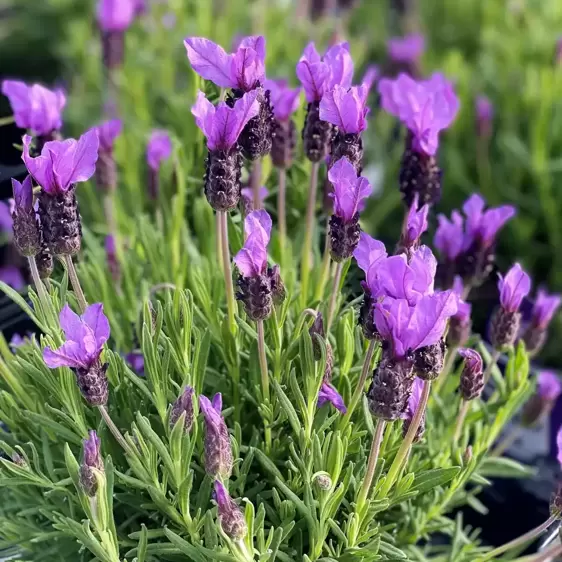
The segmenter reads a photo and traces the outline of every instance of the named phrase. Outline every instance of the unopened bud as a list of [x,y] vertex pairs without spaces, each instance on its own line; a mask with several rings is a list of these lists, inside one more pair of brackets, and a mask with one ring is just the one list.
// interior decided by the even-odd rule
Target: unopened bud
[[175,402],[172,407],[169,420],[170,428],[173,428],[183,413],[185,413],[184,428],[184,433],[190,433],[192,429],[194,421],[194,409],[193,405],[194,389],[187,385],[182,393]]
[[224,479],[228,479],[232,473],[233,463],[233,459],[230,438],[226,424],[221,414],[222,408],[222,396],[218,392],[213,398],[212,403],[206,396],[200,396],[199,401],[201,412],[203,413],[205,424],[204,455],[205,469],[208,475],[212,477],[219,477]]
[[491,343],[497,351],[513,345],[519,332],[521,315],[519,312],[515,312],[509,311],[500,306],[496,310],[491,318],[490,337]]
[[100,448],[101,442],[95,431],[90,431],[88,439],[83,441],[83,459],[80,468],[80,483],[85,493],[89,496],[95,496],[98,485],[95,471],[104,472],[103,461],[100,452]]
[[317,361],[321,359],[321,348],[319,344],[316,336],[320,336],[321,338],[325,338],[325,332],[322,313],[318,312],[315,319],[313,323],[309,329],[309,335],[311,336],[314,356],[314,359]]
[[332,480],[327,473],[318,473],[314,478],[314,482],[321,490],[326,491],[330,490],[333,484]]
[[26,461],[25,460],[19,453],[15,452],[12,455],[11,459],[13,463],[22,468],[26,468],[28,466]]
[[469,445],[465,450],[463,454],[462,461],[463,459],[463,465],[465,466],[469,464],[473,457],[473,453],[472,446]]
[[286,297],[286,289],[282,279],[280,275],[280,269],[279,265],[275,264],[274,266],[267,269],[267,277],[269,278],[272,298],[275,305],[279,305],[283,303]]
[[235,540],[242,540],[247,535],[248,529],[243,513],[236,503],[232,499],[224,486],[219,480],[215,480],[214,491],[214,498],[217,503],[218,515],[219,522],[223,531],[228,538]]
[[479,353],[474,350],[466,348],[461,348],[458,353],[464,358],[465,362],[463,370],[460,379],[460,390],[464,400],[472,400],[480,396],[484,387],[483,362]]
[[414,368],[417,376],[423,380],[435,380],[443,370],[444,364],[444,358],[446,347],[444,340],[442,339],[435,344],[423,347],[414,352]]

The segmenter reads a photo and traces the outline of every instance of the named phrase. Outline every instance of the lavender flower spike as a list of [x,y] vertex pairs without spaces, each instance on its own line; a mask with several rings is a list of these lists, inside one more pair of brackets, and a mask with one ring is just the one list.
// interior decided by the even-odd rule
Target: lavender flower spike
[[118,119],[114,119],[105,122],[94,128],[98,134],[99,144],[99,155],[96,170],[96,179],[99,188],[103,190],[114,191],[117,186],[117,172],[113,152],[115,139],[121,134],[122,128],[122,121]]
[[103,460],[100,453],[100,448],[101,442],[96,431],[89,431],[89,437],[83,441],[83,458],[80,467],[79,481],[82,488],[86,494],[91,497],[95,496],[98,486],[96,472],[103,473],[104,469]]
[[550,295],[543,290],[539,289],[533,308],[531,321],[523,333],[523,337],[528,353],[534,355],[540,351],[546,339],[548,327],[552,319],[561,303],[561,295]]
[[204,453],[205,469],[208,475],[212,477],[218,477],[222,479],[228,479],[232,473],[233,461],[230,438],[226,424],[221,414],[222,408],[222,395],[219,393],[213,397],[212,402],[205,396],[199,396],[199,406],[204,417],[205,425]]
[[167,131],[157,129],[152,132],[147,145],[146,154],[146,158],[149,168],[149,195],[152,200],[156,200],[160,191],[159,184],[159,173],[162,163],[170,158],[172,151],[172,141]]
[[500,350],[505,347],[513,345],[519,331],[521,315],[518,310],[524,297],[529,293],[531,285],[530,277],[522,269],[518,262],[510,270],[505,277],[499,276],[498,288],[500,292],[500,307],[497,308],[491,319],[490,339],[496,349]]
[[[410,396],[408,400],[406,410],[402,416],[404,418],[403,429],[403,436],[405,437],[418,407],[421,397],[424,383],[423,383],[422,379],[416,377],[413,383]],[[424,411],[421,422],[414,438],[414,443],[419,442],[422,438],[425,431],[425,411]]]
[[103,62],[105,67],[110,70],[119,67],[123,64],[125,48],[125,31],[132,23],[137,13],[137,0],[98,0],[97,19],[99,27],[101,31],[102,51]]
[[339,160],[333,165],[328,174],[329,181],[334,185],[334,191],[332,195],[335,201],[334,213],[330,219],[330,249],[332,257],[335,261],[340,262],[345,260],[352,256],[359,243],[360,237],[359,214],[358,210],[363,200],[371,194],[372,190],[371,186],[366,178],[357,176],[355,168],[349,160],[344,157]]
[[89,306],[81,317],[73,312],[68,305],[63,308],[59,317],[61,327],[65,335],[66,341],[60,348],[53,350],[49,347],[44,348],[43,355],[45,363],[49,368],[68,367],[74,370],[79,388],[87,402],[93,406],[105,405],[108,397],[108,384],[106,373],[108,365],[101,363],[100,358],[104,345],[110,334],[109,322],[103,312],[103,306],[100,302]]
[[233,540],[242,540],[247,535],[248,529],[243,513],[236,503],[233,501],[224,485],[219,480],[215,480],[214,487],[214,498],[217,503],[219,521],[222,529],[226,536]]
[[317,402],[317,406],[321,407],[327,403],[330,403],[338,410],[343,414],[347,413],[347,409],[344,402],[342,397],[332,384],[327,382],[323,382],[318,394]]
[[355,86],[348,89],[336,85],[333,89],[325,93],[320,103],[319,110],[319,116],[321,120],[331,123],[336,129],[336,134],[332,137],[331,152],[331,161],[335,162],[345,156],[351,161],[358,173],[362,170],[363,147],[360,135],[367,127],[366,117],[369,111],[366,105],[368,94],[368,86]]
[[418,194],[415,194],[414,199],[407,216],[406,221],[400,240],[397,253],[405,253],[408,255],[419,246],[422,234],[428,229],[428,221],[429,205],[423,205],[418,211]]
[[562,385],[559,376],[555,373],[547,370],[538,372],[538,378],[537,391],[525,404],[522,411],[522,423],[529,428],[533,426],[546,415],[550,413],[562,391]]
[[210,205],[217,211],[229,211],[234,209],[238,204],[240,197],[240,179],[242,162],[237,142],[242,131],[249,121],[259,114],[260,107],[257,97],[258,93],[254,91],[246,94],[234,104],[232,108],[222,101],[216,108],[208,101],[203,93],[199,92],[197,100],[192,110],[197,125],[206,137],[209,151],[206,162],[205,189],[205,194]]
[[106,236],[104,245],[106,253],[106,259],[108,268],[112,278],[115,282],[119,282],[121,275],[121,267],[118,258],[117,254],[116,249],[115,239],[113,235]]
[[191,386],[186,386],[181,394],[172,406],[169,419],[169,424],[172,429],[183,414],[185,413],[185,418],[183,427],[185,433],[190,433],[193,427],[194,421],[194,406],[193,404],[194,390]]
[[62,127],[62,112],[66,104],[66,98],[62,89],[50,90],[38,84],[29,86],[20,81],[4,80],[2,84],[2,93],[8,97],[13,111],[16,124],[20,128],[29,130],[32,134],[42,137],[44,141],[52,140],[53,134]]
[[450,346],[457,347],[465,346],[470,336],[472,327],[471,316],[471,304],[462,300],[464,288],[461,277],[456,275],[453,286],[453,290],[459,299],[457,313],[450,318],[449,327],[447,334],[447,342]]
[[461,394],[464,400],[472,400],[480,396],[485,385],[483,370],[483,363],[482,358],[478,352],[472,349],[466,348],[460,348],[459,353],[464,360],[464,367],[460,379],[460,388]]
[[81,243],[81,225],[75,193],[76,183],[87,181],[94,174],[98,153],[99,142],[96,130],[90,130],[81,136],[79,140],[52,141],[45,143],[40,156],[34,158],[30,156],[31,137],[26,134],[23,138],[23,159],[29,172],[42,189],[39,198],[39,213],[45,245],[56,255],[73,255],[79,251]]
[[36,213],[33,203],[33,188],[31,176],[27,176],[22,183],[12,178],[12,185],[14,197],[14,208],[12,213],[13,227],[13,241],[20,254],[27,257],[34,256],[41,250],[41,229],[36,217]]
[[485,139],[489,138],[492,133],[492,125],[494,110],[492,103],[486,96],[481,95],[476,98],[475,106],[476,116],[476,128],[478,136]]

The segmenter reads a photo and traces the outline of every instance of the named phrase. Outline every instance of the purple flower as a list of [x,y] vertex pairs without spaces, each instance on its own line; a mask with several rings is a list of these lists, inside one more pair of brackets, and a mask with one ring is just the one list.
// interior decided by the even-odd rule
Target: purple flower
[[471,304],[466,302],[462,300],[464,289],[462,278],[459,276],[455,276],[455,277],[452,289],[459,298],[458,303],[458,308],[457,312],[454,316],[459,322],[461,324],[465,324],[470,322],[471,316]]
[[38,84],[29,86],[20,81],[4,80],[2,84],[2,93],[8,97],[12,108],[17,126],[21,128],[30,130],[34,135],[45,136],[62,127],[62,111],[66,103],[65,93],[60,89],[52,91]]
[[562,427],[560,427],[557,433],[556,441],[557,443],[557,451],[558,449],[557,455],[557,459],[561,466],[562,466]]
[[502,308],[508,312],[517,312],[524,297],[528,295],[531,287],[531,280],[529,276],[521,267],[517,262],[508,272],[505,277],[499,276],[498,286],[500,293],[500,300]]
[[170,412],[169,421],[170,428],[172,429],[184,413],[185,415],[183,427],[184,431],[188,433],[192,430],[194,422],[194,404],[193,406],[194,389],[189,386],[185,386],[182,392],[173,404]]
[[405,248],[412,248],[419,244],[422,235],[428,228],[428,221],[429,205],[425,205],[418,211],[418,202],[419,196],[416,192],[414,196],[414,201],[409,210],[404,231],[401,242]]
[[342,397],[338,392],[333,385],[327,382],[323,382],[318,394],[317,402],[317,406],[320,407],[327,403],[331,403],[334,407],[342,413],[345,414],[347,410]]
[[233,462],[230,438],[226,424],[221,414],[222,408],[222,394],[216,393],[211,402],[206,396],[199,396],[199,405],[205,421],[205,437],[204,441],[205,459],[205,467],[207,474],[214,477],[218,476],[227,479],[231,476]]
[[264,89],[270,91],[270,100],[272,105],[275,118],[279,121],[287,121],[290,117],[298,108],[300,98],[301,88],[289,88],[287,80],[283,79],[278,79],[274,80],[266,79],[264,85]]
[[[246,207],[253,210],[254,206],[254,197],[253,188],[247,187],[241,189],[241,196],[243,200]],[[259,200],[260,206],[263,206],[263,203],[269,194],[268,189],[264,186],[259,187]]]
[[126,354],[125,359],[132,369],[134,371],[140,376],[144,376],[144,357],[142,353],[138,351],[134,351]]
[[459,109],[459,101],[450,82],[447,81],[443,75],[436,73],[428,80],[418,82],[405,74],[400,74],[396,80],[382,79],[379,83],[379,90],[382,108],[400,119],[413,135],[413,143],[412,148],[416,151],[432,156],[436,154],[438,146],[438,136],[440,131],[449,127],[453,121]]
[[125,31],[131,24],[137,14],[138,8],[138,0],[98,0],[97,17],[98,24],[103,31]]
[[50,141],[44,144],[40,156],[34,158],[30,156],[31,137],[26,134],[23,138],[23,153],[22,157],[30,174],[46,193],[53,195],[67,192],[75,183],[87,181],[95,172],[95,166],[98,156],[99,140],[95,130],[89,130],[77,140],[69,139],[62,141]]
[[122,121],[119,119],[112,119],[101,124],[93,128],[98,133],[99,143],[99,150],[102,151],[111,152],[113,149],[115,139],[122,133]]
[[516,211],[514,207],[510,205],[504,205],[484,211],[485,205],[484,199],[479,194],[473,194],[463,205],[463,211],[466,216],[466,233],[464,237],[464,249],[469,249],[475,240],[479,242],[483,247],[489,247],[494,241],[498,231],[515,215]]
[[14,198],[14,214],[18,215],[18,212],[28,213],[32,211],[33,207],[33,188],[31,176],[29,174],[21,184],[18,180],[12,178],[12,186]]
[[224,102],[220,102],[216,108],[207,100],[203,92],[199,92],[197,99],[191,110],[197,124],[207,139],[207,145],[210,151],[219,150],[227,151],[238,142],[238,137],[250,119],[258,115],[260,106],[257,99],[258,91],[253,91],[246,94],[233,105],[232,109]]
[[307,101],[310,103],[321,100],[325,93],[331,90],[337,85],[346,90],[351,87],[354,67],[349,50],[349,44],[345,42],[332,46],[322,58],[317,51],[312,41],[306,47],[300,60],[296,67],[296,73],[304,88]]
[[380,76],[380,68],[376,65],[370,65],[365,72],[361,82],[361,86],[366,87],[368,92]]
[[[5,232],[10,239],[13,234],[13,223],[12,212],[9,204],[4,201],[0,201],[0,231]],[[13,198],[9,201],[13,202]],[[14,208],[15,211],[15,205]]]
[[483,369],[483,361],[481,355],[476,351],[472,349],[468,348],[459,348],[459,355],[464,359],[465,363],[465,368],[469,369],[473,376],[482,373]]
[[234,258],[234,262],[243,277],[254,277],[264,274],[267,268],[267,246],[270,239],[272,224],[271,216],[264,209],[254,211],[247,215],[245,222],[245,231],[246,239],[243,248],[238,252]]
[[555,402],[562,391],[562,387],[559,376],[555,372],[543,370],[539,372],[538,377],[538,388],[537,388],[539,396],[543,399],[551,402]]
[[102,465],[102,460],[100,455],[101,447],[101,441],[97,435],[96,431],[90,430],[88,439],[83,440],[83,462],[90,467],[99,469]]
[[147,145],[146,157],[149,167],[155,172],[159,171],[161,163],[169,158],[172,152],[172,142],[168,133],[164,130],[154,130],[151,135]]
[[409,400],[408,398],[407,409],[401,417],[411,422],[414,416],[421,398],[424,385],[424,381],[416,376],[413,383],[412,390]]
[[532,312],[532,322],[534,326],[544,331],[548,326],[561,303],[561,295],[550,295],[542,289],[538,289],[537,295]]
[[425,40],[423,35],[419,34],[411,34],[404,37],[394,37],[388,40],[387,47],[388,53],[390,57],[394,62],[407,63],[414,63],[422,56],[425,49]]
[[9,347],[13,350],[23,345],[28,341],[28,337],[23,337],[19,334],[15,333],[12,337],[9,343]]
[[11,265],[0,267],[0,280],[14,289],[18,291],[24,288],[26,284],[22,274],[19,268],[15,266]]
[[343,219],[344,223],[352,221],[359,210],[359,206],[363,200],[371,195],[372,187],[366,178],[362,177],[357,177],[357,173],[354,167],[348,159],[344,157],[336,162],[331,168],[328,173],[328,178],[334,188],[334,192],[329,194],[335,201],[335,215]]
[[375,320],[376,326],[383,338],[391,343],[394,357],[400,358],[412,351],[435,344],[442,338],[449,318],[457,312],[458,298],[453,291],[444,291],[426,295],[420,298],[414,306],[410,306],[408,300],[385,297],[375,305]]
[[475,106],[477,131],[480,136],[486,137],[490,136],[494,111],[491,101],[486,96],[480,95],[476,99]]
[[359,243],[353,255],[359,267],[366,274],[366,281],[369,288],[374,287],[376,282],[377,273],[377,269],[383,259],[385,261],[388,255],[386,251],[385,245],[381,242],[373,238],[364,232],[361,231]]
[[64,366],[72,368],[88,370],[98,361],[105,343],[108,339],[110,334],[109,322],[103,311],[103,306],[100,302],[89,306],[81,316],[73,312],[67,304],[62,310],[59,317],[61,327],[65,335],[66,341],[60,348],[56,350],[46,347],[43,352],[44,361],[49,368],[55,368]]
[[453,211],[451,221],[444,215],[440,214],[438,217],[439,224],[434,237],[434,245],[445,258],[451,261],[455,260],[462,253],[464,242],[464,236],[463,219],[458,211]]
[[320,102],[320,119],[333,124],[342,132],[346,134],[358,134],[365,130],[367,126],[367,122],[366,117],[369,111],[366,105],[368,93],[368,88],[365,86],[355,86],[348,89],[337,85],[334,88],[326,92]]
[[186,48],[188,58],[193,68],[202,78],[212,81],[218,86],[224,88],[236,88],[248,92],[264,82],[265,76],[265,38],[261,36],[250,36],[242,39],[234,54],[227,54],[223,48],[210,40],[200,37],[189,37],[185,39],[184,44]]
[[214,498],[217,503],[218,518],[223,532],[231,539],[238,541],[242,540],[246,536],[248,531],[246,522],[243,514],[237,504],[233,501],[224,485],[219,480],[215,480],[214,489]]

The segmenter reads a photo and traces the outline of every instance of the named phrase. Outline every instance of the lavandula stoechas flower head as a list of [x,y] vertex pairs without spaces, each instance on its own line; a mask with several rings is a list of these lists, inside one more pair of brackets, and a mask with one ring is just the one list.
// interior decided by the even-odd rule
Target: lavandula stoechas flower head
[[485,384],[483,370],[483,363],[482,358],[478,352],[469,348],[460,348],[459,353],[464,360],[464,365],[460,379],[460,388],[461,394],[464,400],[472,400],[478,398],[481,394]]
[[562,385],[559,377],[555,372],[545,370],[538,372],[537,381],[537,392],[527,401],[522,410],[522,424],[528,427],[531,427],[544,417],[550,413],[562,391]]
[[423,55],[425,48],[425,37],[421,34],[411,34],[403,37],[393,37],[388,40],[387,45],[388,53],[393,62],[412,64],[418,63],[419,58]]
[[335,387],[329,382],[323,381],[323,382],[319,391],[317,401],[317,406],[320,407],[328,403],[332,404],[337,410],[343,414],[345,414],[347,411],[343,398],[339,393]]
[[62,89],[50,90],[38,84],[30,86],[20,81],[4,80],[2,84],[2,92],[10,101],[16,124],[19,128],[26,129],[32,134],[41,138],[45,141],[52,140],[53,136],[62,126],[62,112],[66,104],[66,97]]
[[505,277],[499,275],[498,287],[500,294],[500,305],[493,314],[491,319],[490,336],[491,342],[495,349],[500,350],[507,346],[513,345],[519,332],[521,315],[519,308],[523,300],[529,293],[531,286],[531,280],[528,274],[521,267],[517,262],[508,272]]
[[240,135],[240,145],[246,158],[254,160],[270,153],[274,131],[274,120],[269,91],[264,87],[265,75],[265,38],[261,36],[250,36],[241,39],[234,53],[229,54],[220,46],[207,39],[199,37],[188,37],[184,42],[189,60],[194,70],[202,77],[213,82],[221,88],[231,88],[232,92],[227,98],[227,104],[232,108],[245,93],[254,91],[259,105],[257,114],[245,124]]
[[214,487],[214,498],[217,504],[218,517],[220,524],[222,530],[228,538],[237,541],[244,539],[248,532],[248,530],[244,515],[238,505],[233,501],[224,485],[219,480],[215,480]]
[[233,459],[230,438],[225,421],[221,413],[222,409],[222,395],[218,392],[211,401],[205,396],[199,396],[199,406],[204,418],[205,426],[204,451],[204,459],[205,469],[208,475],[212,477],[218,477],[225,480],[229,478],[232,472],[233,464]]
[[113,69],[122,65],[124,57],[124,32],[132,23],[137,13],[137,0],[98,0],[97,15],[97,20],[99,28],[101,32],[102,44],[102,56],[105,67],[109,69]]
[[359,225],[359,207],[363,200],[371,194],[373,188],[365,177],[357,177],[356,167],[344,156],[332,166],[328,173],[328,178],[333,186],[334,212],[329,221],[330,251],[334,261],[341,262],[351,257],[359,244],[361,229]]
[[476,129],[479,137],[485,139],[489,139],[492,133],[492,125],[494,112],[494,108],[491,101],[485,95],[479,95],[476,99],[475,103],[476,117]]
[[367,115],[369,111],[366,105],[369,90],[367,86],[353,86],[347,89],[335,84],[334,88],[325,93],[320,103],[320,110],[319,115],[320,119],[333,125],[335,133],[332,137],[331,146],[331,162],[335,162],[344,157],[348,158],[355,168],[359,175],[362,170],[363,148],[361,134],[367,127]]
[[354,67],[350,52],[348,43],[339,43],[329,48],[322,58],[316,49],[314,43],[310,43],[305,49],[296,67],[296,73],[304,89],[308,106],[303,133],[304,148],[307,158],[311,161],[316,163],[322,161],[328,153],[330,140],[332,132],[332,125],[320,118],[320,103],[324,95],[338,85],[346,91],[351,87]]
[[194,407],[193,403],[194,395],[194,389],[187,385],[172,406],[169,418],[170,427],[173,428],[176,423],[180,419],[181,415],[185,413],[184,428],[184,433],[190,433],[193,427],[194,421]]
[[242,188],[240,192],[241,194],[241,203],[244,215],[247,215],[253,211],[258,210],[263,207],[264,202],[267,197],[269,193],[268,189],[264,186],[259,187],[259,207],[256,209],[254,206],[254,195],[253,188],[249,187]]
[[172,153],[172,141],[167,131],[156,129],[151,133],[146,150],[146,158],[149,169],[149,195],[152,200],[156,200],[160,190],[159,172],[163,162],[169,159]]
[[96,168],[96,179],[98,186],[101,190],[114,191],[117,186],[117,174],[116,165],[113,152],[115,140],[121,134],[122,128],[122,121],[119,119],[112,119],[101,124],[95,127],[99,141],[99,155]]
[[271,313],[275,302],[284,296],[285,290],[279,275],[278,267],[267,268],[267,248],[271,234],[272,222],[268,212],[262,209],[251,213],[245,218],[245,231],[246,239],[243,247],[234,258],[234,262],[240,273],[237,283],[239,290],[236,297],[243,302],[245,310],[250,319],[256,321],[266,319]]
[[83,440],[83,456],[80,468],[79,478],[80,484],[85,494],[91,497],[95,496],[98,486],[96,472],[103,473],[104,469],[103,461],[100,450],[101,446],[101,442],[95,431],[91,430],[87,439]]
[[399,118],[409,131],[400,171],[400,190],[407,205],[411,206],[415,193],[419,193],[419,205],[438,203],[441,196],[441,171],[437,164],[436,157],[439,141],[439,133],[451,125],[459,109],[459,101],[450,82],[445,79],[443,75],[436,73],[427,80],[417,81],[405,74],[400,74],[396,80],[382,79],[378,87],[381,98],[381,106],[389,113]]
[[457,347],[465,346],[470,337],[472,328],[471,313],[471,304],[467,303],[463,298],[464,294],[464,286],[461,277],[456,275],[452,289],[458,297],[458,306],[457,313],[450,318],[449,327],[447,334],[447,342],[450,346]]
[[428,221],[429,205],[423,205],[418,211],[418,194],[415,194],[413,203],[410,207],[397,249],[396,253],[404,253],[408,256],[419,247],[422,234],[428,230]]
[[[405,437],[419,404],[422,394],[424,382],[420,379],[416,377],[413,383],[410,396],[407,402],[406,410],[402,416],[404,418],[403,429],[403,436]],[[425,410],[424,412],[420,424],[414,438],[414,443],[419,442],[422,438],[425,431]]]
[[531,320],[524,330],[522,338],[525,343],[527,352],[532,355],[536,355],[542,348],[546,339],[548,327],[561,303],[561,295],[550,295],[542,289],[539,288],[531,314]]
[[117,254],[115,241],[115,237],[112,235],[107,235],[105,238],[104,245],[106,256],[107,265],[112,278],[116,282],[120,281],[121,275],[121,269]]
[[376,269],[378,264],[388,256],[384,244],[361,231],[358,245],[353,255],[360,269],[362,269],[366,276],[366,280],[361,282],[364,294],[363,302],[360,309],[359,320],[365,339],[376,339],[379,335],[374,322],[374,308],[375,298],[372,292],[376,278]]
[[76,183],[87,181],[94,173],[98,154],[99,142],[96,130],[90,130],[81,136],[79,140],[69,139],[62,141],[49,141],[43,146],[40,156],[33,158],[30,154],[31,137],[26,134],[23,138],[23,153],[22,157],[29,172],[41,188],[39,199],[39,215],[45,244],[54,255],[75,255],[81,248],[81,224],[75,192]]
[[192,109],[196,123],[207,139],[208,154],[206,162],[205,187],[205,194],[210,205],[217,211],[229,211],[236,208],[240,199],[240,182],[242,162],[238,142],[240,134],[247,123],[258,114],[260,109],[256,91],[251,91],[238,100],[232,107],[221,101],[216,108],[208,101],[203,93],[199,92],[197,100]]
[[293,161],[297,140],[297,133],[295,124],[291,116],[297,109],[299,105],[301,88],[290,88],[286,80],[282,79],[266,80],[264,88],[270,92],[270,99],[275,119],[275,133],[272,144],[271,155],[274,166],[281,168],[289,168]]
[[81,393],[87,402],[93,406],[106,405],[108,397],[108,381],[106,376],[107,364],[102,364],[100,358],[105,342],[109,339],[110,331],[109,321],[103,312],[103,306],[100,302],[88,306],[83,314],[79,316],[71,310],[68,304],[64,306],[59,317],[60,324],[65,336],[65,343],[56,350],[46,347],[43,352],[43,358],[48,368],[68,367],[74,370]]
[[36,212],[33,202],[33,187],[31,177],[28,175],[22,183],[12,178],[12,185],[14,198],[14,202],[12,216],[13,238],[14,244],[21,255],[28,257],[35,256],[41,249],[41,230],[36,216]]

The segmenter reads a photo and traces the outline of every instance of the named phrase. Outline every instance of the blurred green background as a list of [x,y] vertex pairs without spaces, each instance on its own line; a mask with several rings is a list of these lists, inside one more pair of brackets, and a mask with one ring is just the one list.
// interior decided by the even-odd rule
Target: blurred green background
[[[552,291],[562,291],[562,198],[559,193],[562,176],[562,58],[557,60],[557,42],[562,32],[562,3],[558,0],[429,0],[419,1],[365,0],[355,2],[352,8],[311,21],[297,19],[293,3],[268,0],[148,0],[148,13],[141,17],[127,35],[127,63],[121,78],[122,93],[120,110],[131,132],[119,147],[117,157],[122,167],[122,205],[131,217],[141,209],[144,202],[133,196],[142,184],[144,144],[147,133],[153,126],[167,127],[189,147],[197,133],[189,110],[198,83],[188,65],[181,39],[188,35],[206,35],[228,48],[237,34],[263,33],[267,39],[268,76],[286,76],[295,83],[294,67],[306,43],[313,38],[322,50],[335,35],[350,41],[359,77],[369,63],[387,68],[387,38],[418,30],[426,36],[426,51],[422,60],[423,75],[439,69],[454,81],[462,106],[454,126],[442,136],[440,160],[444,175],[444,196],[436,211],[448,213],[476,190],[493,206],[507,201],[518,206],[518,215],[501,234],[498,249],[498,268],[504,270],[517,259],[532,273],[535,287],[544,284]],[[75,135],[100,120],[103,101],[103,83],[95,18],[95,3],[83,0],[0,0],[0,76],[63,84],[69,92],[69,104],[65,113],[67,133]],[[391,244],[397,239],[403,213],[396,179],[403,141],[394,120],[377,109],[375,98],[365,141],[365,173],[379,187],[364,216],[365,230]],[[289,220],[299,222],[306,195],[306,167],[297,163],[289,177],[289,203],[295,210]],[[476,135],[474,103],[477,95],[486,94],[494,105],[493,133],[488,143]],[[496,298],[495,276],[475,293],[477,324],[482,332]],[[542,361],[555,367],[562,364],[556,345],[562,332],[562,319],[556,319]],[[193,168],[189,173],[196,189],[202,173],[203,149],[202,142],[193,155]],[[97,194],[90,188],[84,213],[103,221]],[[1,115],[10,113],[5,98],[0,105]],[[275,190],[275,177],[271,175],[267,184]],[[330,3],[313,2],[318,10]],[[408,14],[400,14],[406,4]]]

